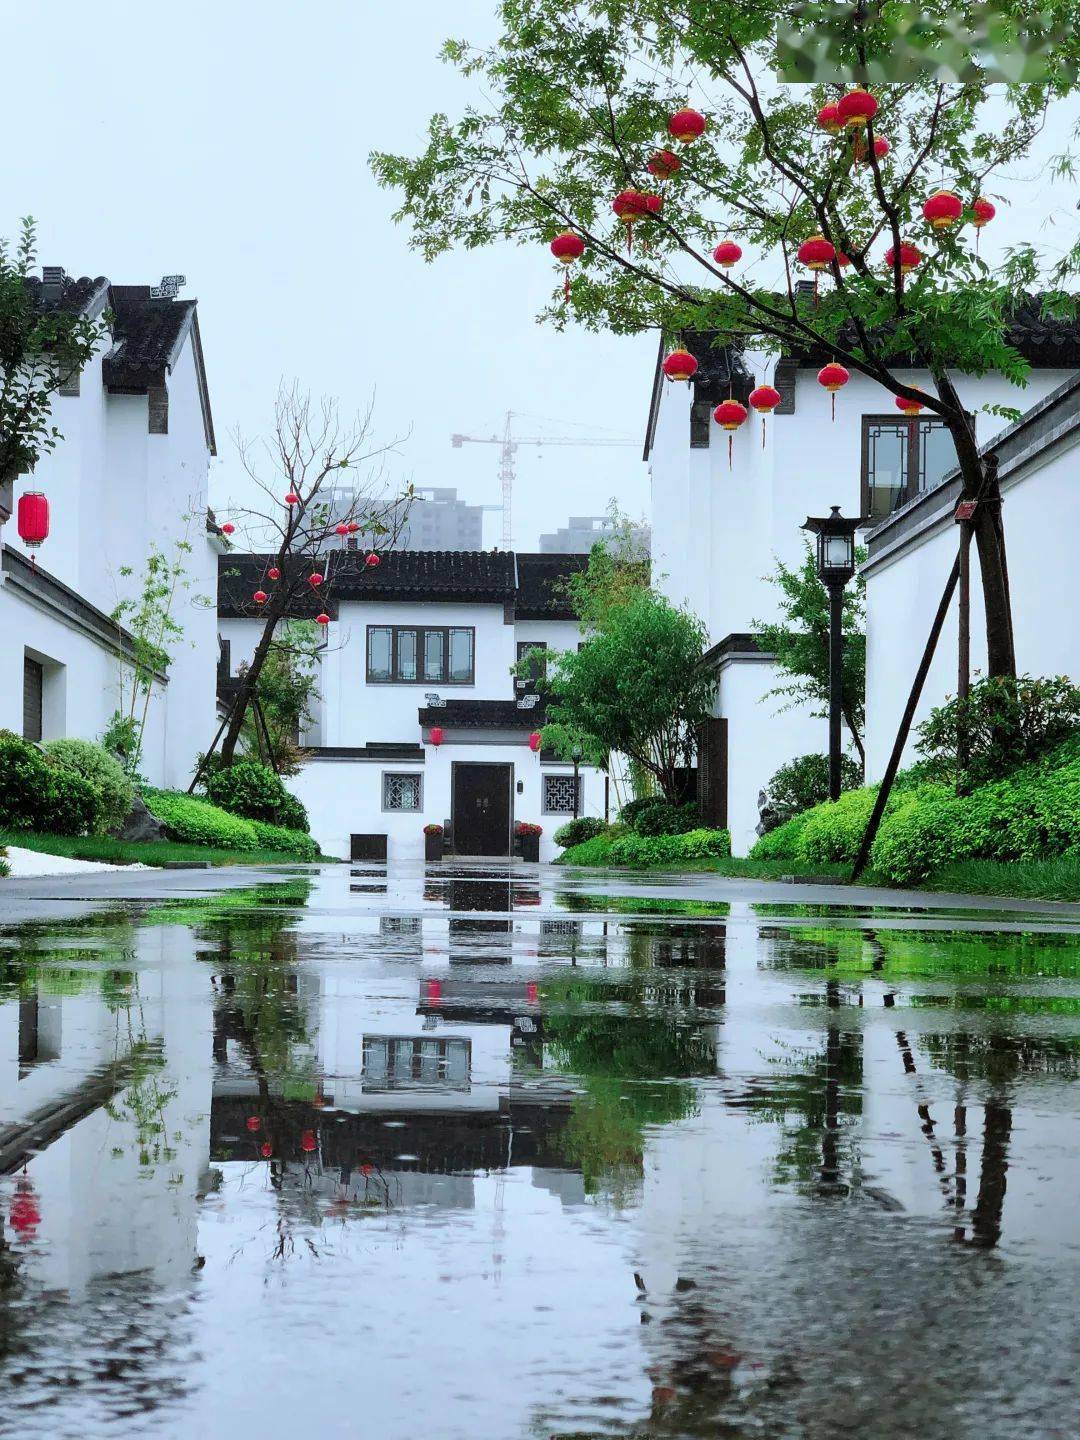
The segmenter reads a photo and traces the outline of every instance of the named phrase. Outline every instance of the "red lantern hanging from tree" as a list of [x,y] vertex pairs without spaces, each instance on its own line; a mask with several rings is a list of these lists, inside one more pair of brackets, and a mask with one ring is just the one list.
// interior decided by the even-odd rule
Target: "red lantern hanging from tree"
[[714,248],[713,255],[714,260],[722,269],[729,269],[741,259],[743,252],[740,246],[732,240],[726,238]]
[[972,222],[976,232],[976,249],[978,253],[981,229],[996,216],[996,208],[990,200],[980,196],[973,202],[972,209],[973,218]]
[[365,560],[365,565],[370,568],[376,567],[381,563],[378,554],[371,552],[366,555]]
[[254,1133],[258,1132],[261,1128],[261,1118],[255,1115],[247,1117],[245,1124],[248,1131]]
[[[917,247],[909,242],[902,242],[899,248],[899,267],[901,275],[905,276],[911,273],[921,264],[923,256]],[[885,255],[885,265],[887,269],[893,270],[896,257],[896,249],[890,246]]]
[[335,527],[335,533],[341,537],[345,537],[349,532],[348,523],[342,522]]
[[529,736],[528,742],[530,750],[534,753],[538,753],[541,747],[542,739],[540,732],[533,731]]
[[438,726],[432,726],[429,733],[430,742],[436,749],[443,743],[444,735],[444,731],[442,727]]
[[662,363],[662,370],[669,381],[689,381],[698,369],[698,361],[690,352],[680,347],[675,349],[667,355]]
[[692,108],[684,107],[671,116],[668,125],[669,132],[679,143],[686,144],[691,143],[702,135],[707,127],[705,117]]
[[290,491],[284,496],[285,503],[291,506],[299,503],[300,496],[294,491]]
[[842,125],[851,129],[860,129],[865,127],[867,123],[877,112],[878,102],[868,91],[858,88],[844,95],[837,103],[837,116]]
[[839,117],[837,104],[830,102],[825,105],[818,111],[815,122],[818,128],[833,136],[840,134],[843,128]]
[[896,408],[908,416],[915,416],[921,413],[924,407],[921,401],[902,396],[896,396],[895,401]]
[[655,152],[645,166],[652,175],[663,183],[669,179],[682,168],[682,159],[671,150],[664,149]]
[[330,617],[326,612],[322,612],[315,617],[315,623],[321,626],[328,626],[330,622]]
[[24,492],[19,498],[17,509],[17,529],[21,540],[30,549],[32,566],[36,566],[36,551],[48,537],[50,526],[50,512],[48,498],[41,492]]
[[261,605],[266,603],[268,596],[266,592],[258,588],[253,595],[253,599],[254,603]]
[[822,235],[817,234],[810,237],[799,246],[796,259],[814,273],[814,297],[816,306],[818,294],[818,275],[828,269],[836,257],[836,250],[833,244]]
[[306,1153],[313,1153],[317,1147],[316,1137],[314,1131],[308,1129],[301,1132],[300,1143],[301,1149]]
[[845,367],[835,362],[830,362],[818,372],[818,381],[831,395],[831,418],[835,423],[835,400],[836,392],[849,382],[850,374]]
[[614,213],[626,225],[628,254],[632,249],[633,224],[639,220],[657,215],[662,211],[662,196],[647,193],[634,189],[627,189],[620,193],[613,202]]
[[273,1153],[273,1146],[271,1142],[265,1140],[260,1147],[260,1153],[263,1158],[267,1159],[272,1157]]
[[585,249],[585,243],[582,237],[573,231],[563,231],[551,241],[550,249],[557,261],[565,267],[564,284],[564,302],[569,303],[571,291],[570,287],[569,266],[581,257]]
[[347,527],[349,534],[356,534],[361,528],[360,524],[354,520],[349,522]]
[[[860,132],[856,130],[853,145],[853,157],[856,165],[869,154],[865,139]],[[876,137],[873,144],[873,153],[880,160],[887,156],[891,148],[889,141],[883,137]]]
[[938,190],[928,197],[922,207],[923,216],[935,230],[947,230],[957,224],[963,213],[963,203],[955,193],[945,190]]
[[314,588],[320,586],[324,581],[324,577],[322,573],[318,572],[313,572],[309,577],[309,584]]
[[267,572],[267,578],[272,581],[277,581],[280,577],[280,570],[275,566],[269,568]]
[[234,533],[235,529],[235,525],[231,522],[225,521],[220,527],[221,533],[228,536]]
[[771,414],[781,402],[781,396],[778,390],[766,383],[755,388],[748,397],[748,403],[762,418],[761,422],[762,448],[765,448],[765,416]]
[[732,467],[732,456],[733,434],[748,419],[748,410],[739,402],[729,397],[715,408],[713,414],[714,421],[720,425],[728,434],[729,471]]

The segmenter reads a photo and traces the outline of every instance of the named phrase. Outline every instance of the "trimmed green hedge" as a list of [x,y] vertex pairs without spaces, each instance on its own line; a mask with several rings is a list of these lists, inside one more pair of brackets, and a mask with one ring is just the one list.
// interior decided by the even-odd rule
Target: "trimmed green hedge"
[[605,832],[607,828],[603,820],[598,817],[584,816],[567,822],[555,831],[552,838],[557,845],[566,848],[580,844]]
[[[969,795],[957,796],[951,787],[908,775],[893,792],[871,853],[871,866],[884,880],[901,885],[916,884],[947,864],[965,860],[1024,861],[1080,855],[1080,736],[1061,744],[1047,756],[1005,777],[982,786]],[[787,859],[806,865],[827,862],[852,862],[876,795],[876,787],[866,787],[804,813],[760,839],[750,853],[753,860]]]
[[203,784],[208,799],[215,805],[237,816],[306,832],[309,828],[307,813],[301,802],[287,790],[281,778],[269,767],[250,757],[243,757],[224,767],[215,756],[206,773]]
[[618,866],[645,867],[664,864],[677,865],[681,862],[710,857],[728,857],[732,851],[729,831],[700,828],[677,835],[642,836],[632,832],[614,835],[606,833],[567,849],[557,862],[583,866]]
[[168,839],[182,842],[243,851],[263,848],[256,833],[255,822],[231,814],[208,801],[182,792],[145,788],[143,792],[147,807],[164,823]]
[[92,830],[99,819],[100,793],[80,775],[50,762],[38,747],[8,730],[0,730],[0,824],[3,828],[80,836]]
[[97,811],[93,827],[95,833],[105,833],[121,826],[130,812],[134,796],[134,786],[117,759],[101,746],[83,739],[63,738],[47,742],[43,748],[48,762],[56,768],[78,776],[89,784],[97,795]]
[[249,822],[255,830],[260,848],[273,850],[295,855],[300,861],[311,862],[319,859],[320,851],[317,842],[306,832],[253,820]]

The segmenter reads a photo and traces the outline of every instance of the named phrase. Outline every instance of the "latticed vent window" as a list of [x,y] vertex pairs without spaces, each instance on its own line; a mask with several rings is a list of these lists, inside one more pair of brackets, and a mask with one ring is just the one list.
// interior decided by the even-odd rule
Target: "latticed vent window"
[[549,814],[573,814],[575,809],[575,779],[573,775],[553,774],[544,774],[543,779],[543,812]]
[[422,777],[415,773],[397,773],[383,772],[383,809],[387,811],[419,811],[422,807]]

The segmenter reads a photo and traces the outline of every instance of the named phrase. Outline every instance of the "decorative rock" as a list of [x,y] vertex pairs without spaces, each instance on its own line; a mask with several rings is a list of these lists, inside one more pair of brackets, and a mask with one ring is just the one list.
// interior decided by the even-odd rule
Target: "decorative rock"
[[120,828],[112,832],[113,837],[121,840],[139,842],[165,840],[165,825],[149,810],[141,796],[136,792],[129,814]]

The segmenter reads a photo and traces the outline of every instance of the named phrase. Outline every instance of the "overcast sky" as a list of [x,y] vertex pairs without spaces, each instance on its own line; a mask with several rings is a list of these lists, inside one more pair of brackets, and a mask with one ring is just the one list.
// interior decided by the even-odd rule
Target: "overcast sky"
[[[51,0],[47,6],[4,6],[0,18],[6,110],[23,123],[0,163],[0,233],[13,235],[20,215],[32,212],[40,226],[39,260],[124,283],[152,283],[168,271],[187,274],[186,296],[197,296],[220,451],[211,482],[216,507],[244,491],[229,433],[266,434],[279,379],[296,377],[316,394],[334,394],[350,412],[375,391],[379,438],[405,436],[394,472],[418,485],[451,485],[476,502],[498,502],[497,447],[450,448],[452,432],[492,435],[508,409],[524,413],[519,434],[630,436],[634,447],[520,450],[513,539],[524,550],[572,514],[602,513],[612,496],[634,517],[648,509],[647,480],[640,453],[655,354],[654,338],[598,338],[536,325],[555,278],[547,251],[502,246],[425,263],[407,248],[407,232],[391,223],[394,196],[375,187],[366,162],[370,149],[417,152],[431,111],[458,115],[471,96],[467,83],[436,57],[446,35],[493,38],[495,0],[316,0],[189,0],[180,8],[117,0]],[[1058,252],[1076,237],[1076,186],[1051,183],[1038,163],[1029,163],[1004,187],[1011,203],[982,239],[989,252],[1023,236]],[[1039,147],[1043,157],[1065,147],[1063,116]],[[1054,212],[1057,228],[1029,233],[1030,215]],[[486,544],[498,543],[498,516],[487,515]]]

